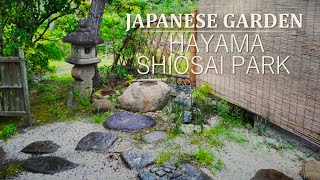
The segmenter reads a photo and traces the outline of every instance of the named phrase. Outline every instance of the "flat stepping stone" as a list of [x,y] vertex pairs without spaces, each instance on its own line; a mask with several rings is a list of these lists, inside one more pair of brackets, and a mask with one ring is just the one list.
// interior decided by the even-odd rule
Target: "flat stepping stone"
[[180,168],[183,174],[181,178],[184,179],[184,178],[188,179],[199,180],[212,180],[212,178],[210,177],[200,169],[199,169],[196,167],[190,164],[183,164],[179,165],[179,170]]
[[167,138],[167,134],[165,132],[159,131],[155,131],[144,135],[141,139],[146,143],[151,144],[157,142],[166,138]]
[[138,175],[139,180],[157,180],[157,176],[155,174],[148,172],[140,172]]
[[273,169],[262,169],[258,171],[257,171],[254,177],[249,180],[293,180],[293,179],[287,176],[281,172],[278,171]]
[[37,141],[28,145],[24,148],[21,151],[21,152],[31,154],[47,154],[52,153],[56,151],[60,148],[60,146],[51,141]]
[[24,162],[22,165],[22,167],[28,171],[35,173],[49,174],[53,174],[68,170],[70,170],[76,168],[78,165],[71,162],[63,158],[52,156],[48,156],[50,157],[32,157],[24,161]]
[[130,169],[137,170],[142,169],[145,167],[154,163],[156,159],[156,154],[155,152],[147,151],[129,151],[127,152],[121,153],[121,157],[122,159]]
[[134,132],[139,131],[153,127],[156,125],[156,121],[152,118],[148,116],[140,115],[136,115],[128,113],[120,113],[116,114],[107,119],[103,124],[104,127],[108,129],[119,131],[125,131]]
[[102,152],[106,152],[112,145],[117,139],[117,135],[113,133],[107,132],[108,133],[98,132],[94,132],[90,133],[81,139],[77,145],[75,150],[80,151],[89,151]]

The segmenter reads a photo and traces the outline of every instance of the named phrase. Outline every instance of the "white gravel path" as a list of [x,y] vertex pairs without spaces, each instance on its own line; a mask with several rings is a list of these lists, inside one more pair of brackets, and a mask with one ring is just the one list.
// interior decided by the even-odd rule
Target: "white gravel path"
[[[37,127],[17,136],[16,138],[8,140],[6,144],[3,145],[4,150],[7,154],[6,159],[24,160],[32,156],[20,152],[22,148],[35,141],[51,140],[62,147],[56,152],[50,155],[63,157],[72,162],[80,165],[77,168],[52,175],[47,175],[25,172],[16,179],[33,180],[79,180],[83,179],[102,180],[118,180],[135,179],[137,173],[128,169],[121,161],[118,153],[105,154],[89,152],[78,152],[74,150],[81,138],[92,132],[105,132],[107,130],[101,126],[79,122],[73,122],[71,123],[61,123],[53,124]],[[111,150],[112,151],[122,152],[131,148],[130,140],[125,141],[120,139],[116,142]]]

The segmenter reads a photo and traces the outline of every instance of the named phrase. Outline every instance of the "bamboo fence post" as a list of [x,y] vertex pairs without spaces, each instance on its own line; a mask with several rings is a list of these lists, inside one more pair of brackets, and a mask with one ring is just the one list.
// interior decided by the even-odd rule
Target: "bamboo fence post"
[[[192,46],[191,45],[190,52],[190,80],[190,84],[192,88],[196,87],[196,75],[193,73],[194,71],[195,73],[196,67],[192,62],[192,60],[196,55],[197,57],[197,50],[195,46]],[[195,9],[193,10],[192,11],[193,17],[192,22],[193,20],[194,28],[193,27],[192,31],[191,35],[194,36],[196,42],[192,42],[192,45],[196,45],[195,44],[197,41],[197,26],[196,28],[197,22],[197,17],[196,19],[197,14],[197,10]],[[196,62],[195,59],[194,62]],[[192,73],[192,69],[193,71]]]

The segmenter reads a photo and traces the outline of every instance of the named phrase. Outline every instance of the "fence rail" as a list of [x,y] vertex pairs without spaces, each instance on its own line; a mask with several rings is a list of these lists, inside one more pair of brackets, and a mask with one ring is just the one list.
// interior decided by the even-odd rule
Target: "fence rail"
[[31,123],[31,115],[29,98],[27,80],[26,70],[23,55],[20,57],[1,57],[0,60],[0,116],[21,116],[27,118],[27,124],[30,125]]

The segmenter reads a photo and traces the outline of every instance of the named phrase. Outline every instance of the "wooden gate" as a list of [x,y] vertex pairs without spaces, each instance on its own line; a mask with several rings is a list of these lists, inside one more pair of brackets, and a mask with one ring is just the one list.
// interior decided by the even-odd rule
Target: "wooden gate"
[[0,60],[0,116],[21,116],[27,118],[27,124],[30,125],[31,123],[31,115],[29,98],[27,80],[26,70],[23,56],[24,57],[23,53],[20,53],[20,57],[1,57]]

